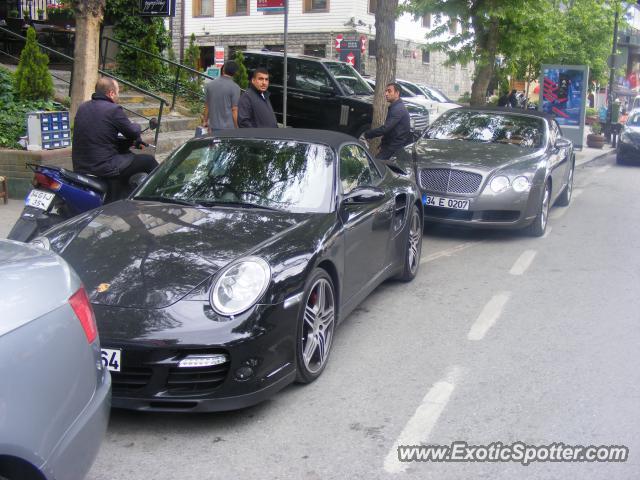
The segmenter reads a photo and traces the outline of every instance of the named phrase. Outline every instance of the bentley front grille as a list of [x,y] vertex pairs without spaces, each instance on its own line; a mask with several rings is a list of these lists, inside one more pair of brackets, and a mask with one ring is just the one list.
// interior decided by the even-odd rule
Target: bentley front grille
[[423,169],[420,173],[420,185],[423,190],[440,193],[463,194],[472,194],[477,192],[482,181],[482,176],[478,174],[465,171],[449,169]]

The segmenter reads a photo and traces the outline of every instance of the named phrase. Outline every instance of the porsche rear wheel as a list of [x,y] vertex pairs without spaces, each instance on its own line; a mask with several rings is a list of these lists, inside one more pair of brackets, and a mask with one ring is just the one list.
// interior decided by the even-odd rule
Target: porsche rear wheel
[[423,227],[421,215],[417,206],[413,204],[409,220],[407,236],[406,249],[404,257],[403,268],[402,272],[398,275],[397,279],[404,282],[412,281],[416,277],[420,263],[423,234]]
[[326,271],[320,268],[316,268],[309,279],[303,297],[304,303],[301,309],[298,325],[296,350],[297,370],[296,381],[300,383],[310,383],[320,376],[326,365],[328,360],[332,344],[336,320],[336,299],[334,287],[331,278]]

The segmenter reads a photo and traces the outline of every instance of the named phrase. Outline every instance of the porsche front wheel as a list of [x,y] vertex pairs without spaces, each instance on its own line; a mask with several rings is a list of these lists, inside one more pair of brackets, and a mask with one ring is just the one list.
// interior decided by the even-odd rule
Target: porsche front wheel
[[297,371],[296,381],[300,383],[310,383],[320,376],[326,365],[328,360],[332,344],[336,320],[336,299],[334,287],[331,278],[326,271],[320,268],[316,268],[307,282],[303,298],[304,303],[302,306],[298,323],[296,349]]

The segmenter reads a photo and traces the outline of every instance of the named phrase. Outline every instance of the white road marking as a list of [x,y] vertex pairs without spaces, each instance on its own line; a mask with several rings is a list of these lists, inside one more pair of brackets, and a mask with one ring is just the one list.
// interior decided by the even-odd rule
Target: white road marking
[[475,341],[482,340],[487,332],[495,323],[500,316],[504,307],[509,299],[510,295],[510,292],[500,292],[492,297],[492,298],[485,306],[477,319],[471,328],[468,334],[468,340]]
[[445,378],[434,384],[425,396],[391,448],[384,461],[384,470],[389,473],[403,473],[410,464],[398,461],[398,445],[418,445],[426,442],[448,402],[455,388],[456,383],[461,375],[462,369],[458,366],[453,366],[448,372]]
[[509,273],[512,275],[523,275],[529,267],[533,261],[538,251],[532,250],[528,250],[523,252],[513,265]]
[[547,227],[545,233],[541,238],[546,238],[551,234],[552,230],[553,230],[551,226],[547,225]]
[[582,194],[584,190],[582,189],[574,189],[573,193],[572,191],[572,196],[574,199],[578,197]]
[[448,257],[454,254],[479,244],[483,241],[473,241],[460,244],[450,248],[437,252],[431,254],[426,256],[423,256],[420,262],[421,264],[428,263],[443,257]]

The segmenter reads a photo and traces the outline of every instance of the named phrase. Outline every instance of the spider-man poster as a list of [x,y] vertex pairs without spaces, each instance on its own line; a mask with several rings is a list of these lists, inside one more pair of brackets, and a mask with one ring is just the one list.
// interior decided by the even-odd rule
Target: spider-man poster
[[560,66],[548,66],[543,69],[543,76],[541,98],[542,110],[555,116],[560,125],[573,126],[581,126],[581,120],[584,116],[584,95],[587,82],[587,72],[584,67]]

